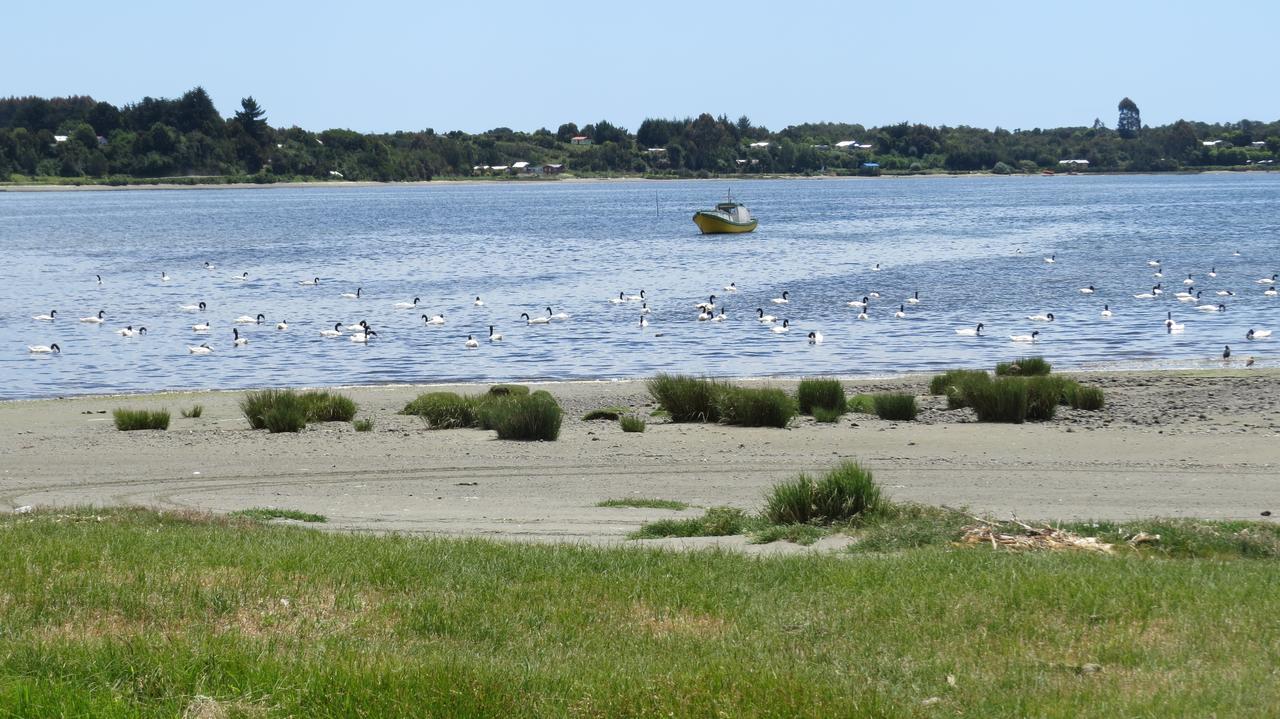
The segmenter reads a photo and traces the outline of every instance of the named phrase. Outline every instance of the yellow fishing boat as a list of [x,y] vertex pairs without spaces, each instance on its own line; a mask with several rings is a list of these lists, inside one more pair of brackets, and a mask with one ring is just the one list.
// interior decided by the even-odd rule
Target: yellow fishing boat
[[758,222],[744,205],[733,201],[730,195],[728,201],[717,204],[714,210],[697,211],[693,216],[693,220],[703,234],[732,233],[747,233],[756,229]]

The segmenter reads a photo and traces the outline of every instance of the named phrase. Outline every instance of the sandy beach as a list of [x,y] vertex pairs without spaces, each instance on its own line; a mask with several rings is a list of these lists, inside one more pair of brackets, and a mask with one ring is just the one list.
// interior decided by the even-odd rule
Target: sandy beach
[[[676,514],[665,510],[596,508],[600,500],[630,497],[675,499],[700,507],[728,505],[755,510],[767,486],[801,471],[822,469],[845,457],[866,463],[893,499],[969,507],[976,512],[1040,519],[1117,519],[1162,516],[1257,519],[1264,510],[1280,511],[1280,370],[1079,375],[1081,380],[1107,390],[1108,408],[1095,413],[1062,409],[1050,424],[978,425],[969,410],[946,412],[943,398],[925,396],[927,377],[847,382],[848,391],[867,392],[905,388],[920,394],[924,410],[915,423],[897,423],[853,413],[834,426],[802,418],[786,430],[679,424],[653,418],[644,434],[623,434],[614,422],[579,420],[591,408],[622,404],[647,415],[653,407],[642,381],[538,384],[558,397],[567,414],[559,442],[506,442],[479,430],[426,431],[418,419],[396,414],[422,387],[361,387],[344,389],[377,424],[373,432],[356,433],[349,424],[319,424],[293,436],[250,431],[237,407],[241,392],[182,393],[6,402],[0,405],[0,509],[28,505],[139,505],[227,512],[260,505],[325,514],[331,528],[556,541],[618,542],[645,521]],[[175,417],[167,432],[118,432],[109,416],[116,407],[169,408]],[[177,410],[198,402],[206,407],[201,419],[182,419]],[[478,386],[446,387],[461,392],[484,391]],[[765,384],[793,388],[792,381],[761,381]]]

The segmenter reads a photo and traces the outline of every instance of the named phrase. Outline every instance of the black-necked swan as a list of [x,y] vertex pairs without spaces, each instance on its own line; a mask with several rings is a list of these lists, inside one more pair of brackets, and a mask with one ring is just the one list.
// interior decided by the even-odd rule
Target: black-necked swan
[[349,331],[365,331],[368,326],[367,321],[361,319],[358,323],[347,325],[345,329]]
[[1274,284],[1280,276],[1280,274],[1274,274],[1269,278],[1261,278],[1255,281],[1258,284]]
[[550,324],[550,318],[542,316],[531,318],[528,313],[522,313],[521,318],[526,320],[527,325],[540,324]]
[[232,279],[236,281],[247,281],[249,274],[248,272],[244,272],[239,276],[233,276]]
[[1272,334],[1272,330],[1261,330],[1249,329],[1246,335],[1246,339],[1251,340],[1256,339],[1269,338]]
[[1234,292],[1229,290],[1220,290],[1216,292],[1216,296],[1234,296]]
[[569,318],[569,314],[562,312],[552,314],[552,310],[550,306],[546,308],[549,318],[555,320],[564,320]]
[[183,311],[195,312],[196,311],[204,311],[207,306],[205,302],[202,301],[197,304],[192,304],[180,305],[179,309]]
[[1172,320],[1171,312],[1168,312],[1165,324],[1167,331],[1171,333],[1176,332],[1182,332],[1185,328],[1185,324],[1178,323]]
[[905,303],[912,304],[920,304],[919,294],[918,290],[914,292],[912,297],[907,299]]
[[868,306],[869,300],[869,296],[864,296],[860,302],[856,300],[847,302],[847,306],[851,307],[860,308],[864,308]]
[[206,323],[201,323],[191,326],[191,329],[196,332],[205,332],[209,331],[210,327],[209,322],[204,322]]
[[1034,321],[1051,322],[1055,321],[1055,315],[1051,312],[1046,314],[1040,314],[1027,316],[1027,320]]
[[775,322],[777,318],[772,315],[766,315],[761,307],[757,309],[758,315],[758,321],[766,324]]
[[211,271],[217,268],[215,265],[209,261],[204,261],[204,269]]
[[770,328],[772,332],[780,334],[789,332],[789,320],[783,319],[781,325],[776,325]]
[[784,291],[780,297],[771,299],[771,302],[775,304],[784,304],[789,303],[789,295],[787,291]]
[[213,353],[213,348],[206,344],[202,344],[198,346],[188,346],[189,353],[196,355],[207,355]]
[[130,325],[118,330],[115,332],[123,337],[143,336],[147,333],[147,329],[145,326],[141,326],[135,330],[131,325]]
[[710,295],[707,302],[700,302],[695,304],[696,309],[709,311],[715,308],[715,300],[717,299],[715,295]]
[[355,293],[346,292],[341,294],[340,297],[344,299],[359,299],[361,296],[362,288],[358,287]]
[[727,320],[727,317],[725,313],[727,308],[723,306],[719,309],[719,314],[712,318],[712,321],[717,322],[723,322]]
[[311,286],[318,285],[320,281],[320,278],[316,277],[310,280],[302,280],[298,281],[298,284],[304,286]]
[[736,283],[732,282],[731,281],[730,285],[723,287],[723,290],[729,292],[737,292],[738,288],[736,287]]
[[644,315],[640,315],[639,326],[642,328],[648,327],[650,323],[648,318]]
[[265,315],[259,313],[256,318],[245,315],[240,316],[233,321],[237,324],[260,324],[265,319]]
[[1056,263],[1056,254],[1048,257],[1043,258],[1043,262],[1051,264]]
[[981,336],[981,333],[985,326],[983,323],[979,323],[973,328],[962,328],[954,330],[956,334],[962,336]]
[[1104,310],[1100,313],[1102,317],[1113,317],[1113,312],[1109,309],[1109,305],[1104,305]]
[[282,320],[276,324],[276,330],[288,330],[288,325],[287,320]]
[[105,312],[104,310],[100,310],[96,316],[86,317],[80,318],[79,321],[83,323],[101,324],[105,322],[104,318]]
[[861,320],[869,320],[869,316],[865,309],[864,309],[858,314],[856,319]]
[[871,271],[881,271],[881,267],[880,263],[877,263],[872,269],[871,267]]
[[1183,280],[1183,284],[1189,286],[1194,285],[1194,280],[1192,275],[1188,274],[1186,278]]
[[377,334],[374,330],[366,328],[364,332],[351,335],[350,337],[350,341],[356,343],[368,343],[371,338],[377,336]]
[[102,278],[100,274],[98,274],[94,276],[96,276],[98,285],[102,285],[103,283]]
[[899,319],[906,318],[905,305],[900,305],[899,310],[894,313],[894,317]]
[[338,322],[334,324],[333,329],[320,330],[320,335],[323,337],[337,337],[342,335],[342,322]]
[[473,303],[474,306],[484,306],[485,304],[482,300],[480,296],[476,296],[476,297]]
[[1147,263],[1148,266],[1153,267],[1159,267],[1162,263],[1158,260],[1149,260]]
[[697,317],[697,321],[706,321],[711,320],[714,316],[713,311],[708,309],[703,309]]
[[1216,267],[1213,267],[1207,275],[1211,278],[1216,278],[1217,274],[1216,271]]
[[60,353],[60,346],[56,343],[47,346],[41,345],[31,346],[27,346],[29,352],[36,354],[45,354]]
[[502,334],[495,332],[493,325],[489,325],[489,341],[501,341],[503,338]]
[[1225,304],[1220,303],[1216,304],[1205,304],[1196,306],[1196,310],[1204,312],[1225,312],[1227,308]]
[[429,316],[425,314],[421,316],[426,325],[441,325],[445,323],[445,319],[443,314],[440,314]]
[[812,331],[808,334],[809,344],[820,344],[823,342],[824,338],[822,334],[816,331]]
[[248,343],[248,339],[239,336],[238,328],[233,328],[233,333],[234,337],[233,346],[243,346]]
[[1016,342],[1023,342],[1027,343],[1036,341],[1039,331],[1034,331],[1030,334],[1012,335],[1010,336],[1010,340]]
[[403,310],[414,309],[420,301],[420,297],[414,297],[412,302],[399,302],[394,304],[394,309]]
[[1082,294],[1095,294],[1095,288],[1092,284],[1088,286],[1078,290]]
[[45,314],[32,316],[32,319],[38,321],[54,321],[56,318],[56,310],[52,310],[47,314]]
[[642,302],[641,314],[647,315],[650,314],[650,310],[647,306],[647,302],[643,303]]
[[642,289],[638,295],[630,295],[625,297],[626,301],[630,302],[641,301],[641,302],[645,301],[645,291]]
[[627,302],[626,296],[624,291],[619,291],[617,297],[612,298],[608,299],[611,304],[622,304]]
[[468,349],[476,349],[479,347],[479,343],[472,335],[468,335],[468,337],[464,345]]
[[160,278],[162,282],[166,282],[170,281],[171,277],[167,275],[167,273],[162,271]]
[[1263,295],[1271,297],[1277,296],[1277,288],[1273,285],[1264,291]]

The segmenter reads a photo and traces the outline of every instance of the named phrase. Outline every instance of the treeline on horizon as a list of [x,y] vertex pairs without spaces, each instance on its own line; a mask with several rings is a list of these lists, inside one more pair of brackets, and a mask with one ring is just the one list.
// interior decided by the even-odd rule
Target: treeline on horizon
[[1142,126],[1136,103],[1124,98],[1115,130],[1097,118],[1090,126],[1019,130],[901,124],[879,127],[839,123],[805,123],[774,132],[743,117],[736,120],[704,114],[686,119],[645,119],[634,133],[606,121],[525,132],[502,127],[480,133],[422,131],[364,134],[339,128],[320,131],[271,127],[264,109],[250,96],[230,118],[221,116],[206,91],[198,86],[176,99],[149,98],[119,107],[84,96],[0,98],[0,181],[60,178],[117,181],[171,178],[233,178],[264,182],[301,179],[400,181],[465,176],[515,173],[515,162],[530,163],[521,171],[563,171],[583,175],[622,173],[650,176],[699,177],[729,174],[859,174],[980,171],[1009,173],[1059,169],[1061,159],[1088,160],[1088,171],[1170,171],[1201,168],[1267,166],[1280,154],[1280,122],[1249,121],[1214,124],[1181,120],[1163,127]]

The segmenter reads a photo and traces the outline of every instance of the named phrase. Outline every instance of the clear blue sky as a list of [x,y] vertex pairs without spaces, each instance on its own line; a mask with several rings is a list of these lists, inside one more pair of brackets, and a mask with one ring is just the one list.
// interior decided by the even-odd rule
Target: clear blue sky
[[244,95],[259,99],[272,125],[381,131],[423,129],[476,131],[501,126],[525,130],[606,119],[634,131],[645,116],[682,117],[706,112],[748,117],[775,130],[804,121],[859,122],[869,126],[905,121],[1014,129],[1089,124],[1097,116],[1113,128],[1119,99],[1133,97],[1146,124],[1159,125],[1181,118],[1210,121],[1280,119],[1274,43],[1268,39],[1280,24],[1280,3],[1251,0],[1220,5],[1184,2],[956,2],[694,2],[589,3],[365,1],[88,2],[69,0],[50,5],[28,2],[6,6],[0,95],[89,95],[121,105],[148,96],[173,98],[197,84],[207,88],[223,116],[231,115]]

